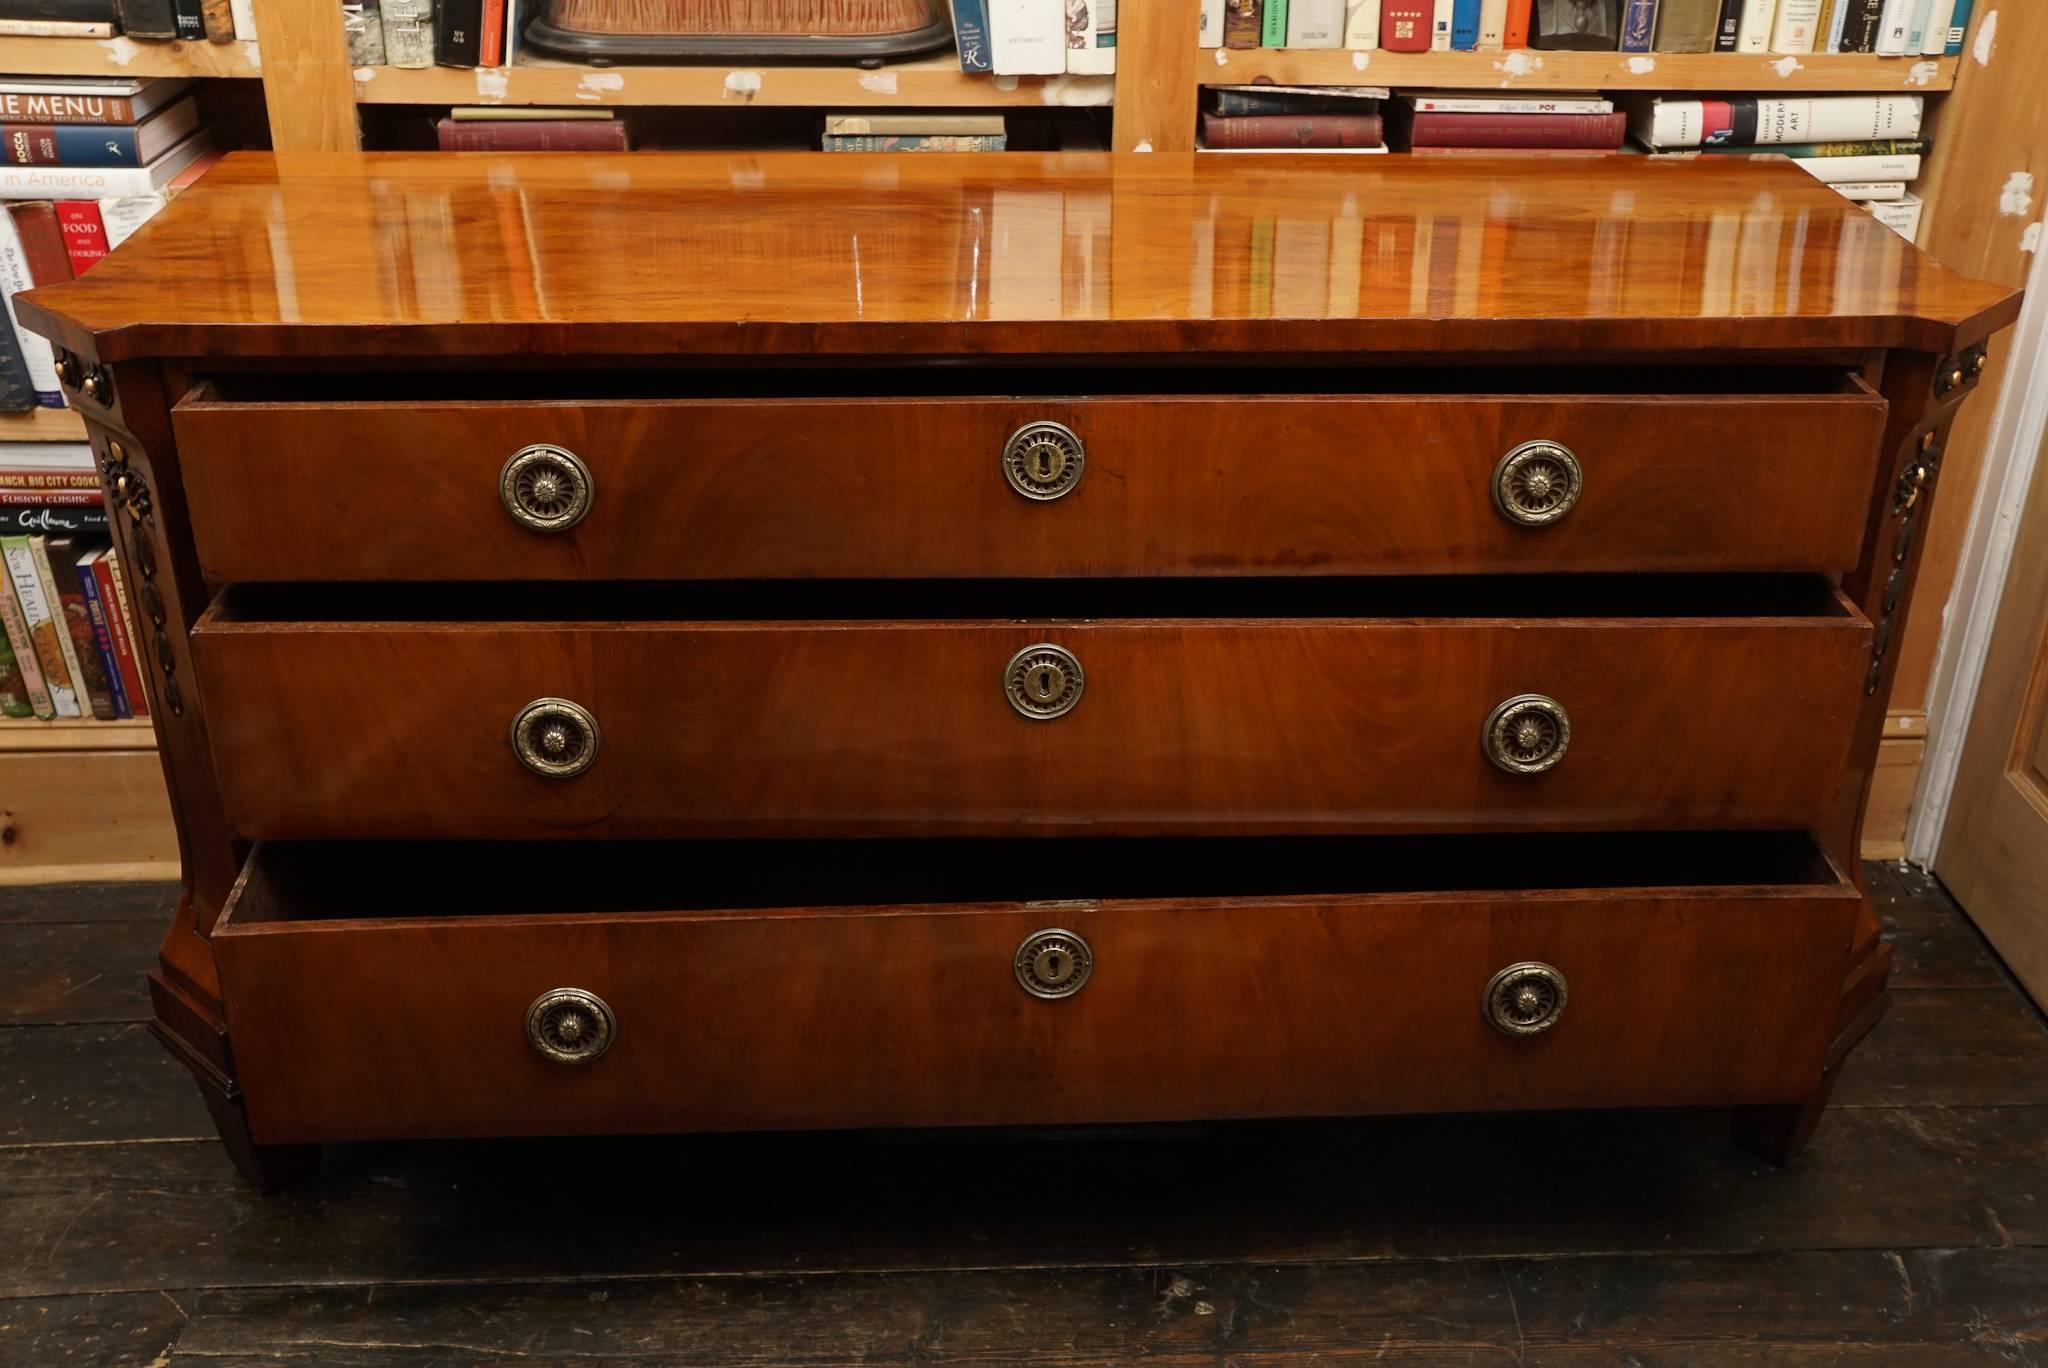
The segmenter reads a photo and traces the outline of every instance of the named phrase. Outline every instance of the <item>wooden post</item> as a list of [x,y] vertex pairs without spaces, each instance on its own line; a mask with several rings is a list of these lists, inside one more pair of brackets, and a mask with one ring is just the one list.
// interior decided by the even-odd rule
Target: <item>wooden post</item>
[[341,12],[334,0],[258,0],[257,11],[262,79],[273,148],[278,152],[357,151],[360,141],[353,82]]
[[1137,0],[1120,8],[1118,19],[1118,69],[1114,113],[1114,150],[1119,151],[1187,152],[1193,150],[1198,91],[1196,81],[1197,42],[1200,0]]

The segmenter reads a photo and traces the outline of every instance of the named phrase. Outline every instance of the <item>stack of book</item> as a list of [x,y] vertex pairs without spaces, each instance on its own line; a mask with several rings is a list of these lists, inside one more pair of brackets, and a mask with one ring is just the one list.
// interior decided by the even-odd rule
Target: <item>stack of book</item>
[[493,69],[512,65],[521,47],[522,28],[531,15],[527,0],[342,0],[343,23],[351,66],[420,69],[436,66]]
[[1002,115],[978,115],[914,112],[879,114],[845,112],[826,115],[821,147],[826,152],[998,152],[1008,150],[1008,134]]
[[1442,154],[1465,152],[1614,153],[1625,143],[1629,119],[1607,99],[1594,94],[1494,96],[1476,92],[1423,92],[1400,98],[1393,107],[1395,144],[1415,153]]
[[0,330],[0,411],[63,406],[49,343],[16,327],[12,298],[17,291],[70,279],[86,271],[216,159],[206,134],[198,128],[198,108],[187,81],[0,77],[0,219],[0,295],[6,299],[6,327]]
[[1386,151],[1381,105],[1390,92],[1379,87],[1257,85],[1206,88],[1198,147],[1208,152],[1287,152],[1382,153]]
[[110,550],[91,449],[87,444],[0,443],[0,584],[0,718],[90,718],[107,721],[148,715],[139,654],[141,640],[114,551]]
[[1434,50],[1498,51],[1522,48],[1687,53],[1716,51],[1761,53],[1874,52],[1883,55],[1959,54],[1975,0],[1202,0],[1198,41],[1205,47],[1349,48],[1415,52]]
[[986,72],[998,75],[1112,75],[1116,69],[1117,0],[952,0],[955,40],[961,69],[966,72]]
[[521,151],[629,151],[627,125],[608,110],[587,108],[552,109],[526,106],[455,107],[436,125],[438,150],[498,152]]
[[256,36],[253,0],[0,0],[0,36],[108,38],[118,35],[157,40],[253,41]]
[[1783,155],[1847,198],[1866,204],[1877,217],[1910,239],[1916,237],[1923,203],[1910,189],[1922,170],[1922,157],[1932,144],[1921,135],[1925,98],[1917,95],[1861,95],[1784,99],[1741,97],[1713,100],[1657,98],[1636,103],[1629,115],[1635,139],[1657,155]]

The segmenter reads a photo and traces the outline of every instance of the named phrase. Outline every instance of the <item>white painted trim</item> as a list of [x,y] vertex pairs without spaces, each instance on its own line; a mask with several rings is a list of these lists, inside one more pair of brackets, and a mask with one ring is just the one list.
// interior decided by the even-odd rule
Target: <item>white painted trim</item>
[[2048,250],[2035,254],[2025,304],[2013,335],[2013,350],[1988,440],[1984,472],[1974,500],[1956,580],[1945,611],[1929,693],[1927,744],[1905,837],[1906,859],[1924,868],[1932,865],[1944,828],[2013,553],[2023,507],[2048,428]]

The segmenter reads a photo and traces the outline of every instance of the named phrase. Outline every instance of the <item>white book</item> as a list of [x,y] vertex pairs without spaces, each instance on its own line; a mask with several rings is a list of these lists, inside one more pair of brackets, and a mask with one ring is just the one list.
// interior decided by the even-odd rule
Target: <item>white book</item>
[[1431,51],[1450,51],[1455,0],[1435,0],[1434,15],[1431,31]]
[[993,73],[1008,75],[1054,75],[1066,73],[1066,43],[1065,10],[1061,0],[989,0],[987,19]]
[[0,18],[0,36],[107,39],[115,36],[114,25],[110,22],[45,20]]
[[1881,16],[1879,31],[1874,51],[1879,55],[1904,55],[1907,29],[1910,23],[1912,0],[1886,0]]
[[1891,201],[1872,201],[1867,203],[1867,207],[1873,216],[1909,242],[1916,241],[1925,202],[1919,196],[1908,193],[1900,199]]
[[[60,642],[68,636],[68,627],[53,614],[50,600],[45,596],[36,569],[31,545],[25,538],[6,547],[4,551],[6,571],[11,577],[21,614],[32,637],[40,626],[53,623]],[[51,695],[54,712],[61,717],[82,717],[76,691],[70,684],[53,678],[50,670],[44,669],[44,681]]]
[[1289,0],[1286,25],[1285,46],[1289,48],[1316,49],[1333,49],[1342,46],[1345,20],[1344,0]]
[[17,292],[33,288],[34,283],[12,215],[0,213],[0,295],[4,295],[6,321],[16,335],[32,388],[40,395],[61,394],[61,385],[54,369],[54,354],[49,340],[22,328],[16,315],[14,296]]
[[46,590],[46,597],[56,625],[59,650],[72,681],[75,705],[79,707],[81,717],[92,715],[90,697],[86,690],[85,675],[71,628],[68,614],[58,590],[59,582],[49,555],[47,536],[35,535],[30,537],[30,548],[36,571]]
[[[1925,100],[1919,95],[1821,96],[1798,99],[1756,98],[1754,145],[1761,146],[1789,143],[1897,140],[1919,136]],[[1631,130],[1642,143],[1657,149],[1696,147],[1706,141],[1705,121],[1708,105],[1698,100],[1658,99],[1631,109]],[[1712,102],[1717,113],[1725,102]]]
[[1607,114],[1613,112],[1613,101],[1602,97],[1566,95],[1553,97],[1535,95],[1501,96],[1448,92],[1420,92],[1409,97],[1416,112],[1458,112],[1519,114],[1542,113],[1571,114]]
[[75,168],[52,166],[0,166],[0,199],[104,199],[159,192],[211,145],[208,136],[202,132],[193,134],[146,167]]
[[143,195],[101,200],[99,205],[103,225],[107,239],[107,247],[110,252],[168,204],[169,196],[163,192]]
[[1223,41],[1224,0],[1201,0],[1198,23],[1198,46],[1205,48],[1221,48]]
[[1355,50],[1373,50],[1379,47],[1381,23],[1381,0],[1347,0],[1345,26],[1344,47]]
[[1807,54],[1815,50],[1821,0],[1780,0],[1771,38],[1771,51],[1786,54]]
[[1778,5],[1776,0],[1745,0],[1738,31],[1736,51],[1746,53],[1768,52]]
[[1920,175],[1922,159],[1916,154],[1800,158],[1789,159],[1818,180],[1831,183],[1899,181],[1903,182],[1915,180]]
[[15,471],[43,471],[88,474],[97,468],[90,443],[64,442],[0,441],[0,469]]
[[1890,182],[1849,182],[1832,184],[1828,187],[1846,198],[1857,201],[1894,201],[1903,199],[1907,192],[1906,183],[1894,181]]
[[1947,48],[1958,0],[1935,0],[1930,9],[1922,44],[1918,50],[1920,55],[1931,56],[1943,55]]
[[1908,54],[1918,54],[1924,45],[1931,9],[1931,0],[1914,0],[1909,15],[1904,52]]
[[1854,0],[1837,0],[1834,6],[1828,33],[1824,37],[1826,52],[1835,53],[1842,51],[1848,17]]
[[1070,74],[1107,75],[1115,72],[1115,52],[1116,0],[1064,0],[1065,10],[1066,71]]
[[1476,51],[1502,51],[1507,13],[1507,0],[1482,0],[1476,46]]

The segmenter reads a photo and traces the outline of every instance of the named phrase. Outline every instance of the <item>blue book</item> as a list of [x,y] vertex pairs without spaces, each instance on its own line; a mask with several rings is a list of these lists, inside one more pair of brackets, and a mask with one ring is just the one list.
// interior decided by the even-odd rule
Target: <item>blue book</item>
[[1622,23],[1618,47],[1621,52],[1650,53],[1653,49],[1657,0],[1626,0],[1622,16]]
[[1471,51],[1477,48],[1482,0],[1455,0],[1452,18],[1451,44],[1452,50]]
[[109,623],[89,561],[91,552],[77,567],[79,583],[86,605],[96,652],[100,658],[117,719],[134,717],[127,697],[112,643]]
[[963,72],[987,72],[992,70],[987,24],[986,0],[953,0],[954,27],[960,67]]
[[1955,9],[1944,50],[1945,55],[1961,55],[1974,5],[1974,0],[1958,0]]
[[47,131],[52,160],[38,154],[25,162],[17,156],[17,164],[52,165],[70,168],[116,167],[144,168],[187,138],[198,126],[197,102],[190,96],[131,125],[56,124],[34,134],[39,141]]

